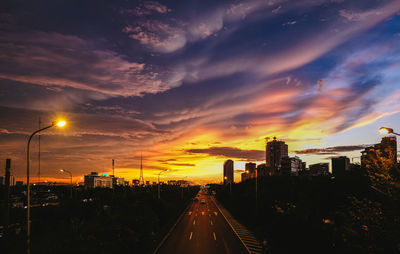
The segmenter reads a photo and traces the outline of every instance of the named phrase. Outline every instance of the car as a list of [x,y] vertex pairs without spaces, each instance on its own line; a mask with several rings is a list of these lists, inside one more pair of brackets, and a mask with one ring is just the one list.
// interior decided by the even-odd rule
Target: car
[[198,202],[198,198],[196,197],[192,200],[194,200],[194,202]]
[[203,204],[207,203],[206,202],[205,199],[202,199],[200,203]]

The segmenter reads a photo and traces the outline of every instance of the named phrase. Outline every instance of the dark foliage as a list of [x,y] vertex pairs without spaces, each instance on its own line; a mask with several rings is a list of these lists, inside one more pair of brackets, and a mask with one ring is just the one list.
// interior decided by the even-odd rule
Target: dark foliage
[[[159,242],[186,207],[188,203],[198,191],[197,187],[183,188],[172,186],[162,186],[161,200],[157,200],[157,187],[124,187],[113,189],[74,189],[74,199],[69,199],[69,189],[65,187],[54,187],[48,188],[62,198],[58,205],[42,207],[32,207],[31,212],[31,253],[151,253]],[[26,221],[26,209],[20,208],[12,208],[10,222],[13,226],[10,231],[1,241],[1,246],[6,246],[6,253],[25,253],[26,243],[25,229]],[[13,190],[17,192],[21,190]]]
[[[266,241],[268,253],[310,253],[314,252],[325,253],[400,253],[400,241],[398,237],[400,233],[400,205],[398,196],[389,196],[374,188],[373,181],[366,170],[359,167],[341,176],[333,178],[328,176],[315,177],[301,176],[297,177],[283,176],[271,176],[258,178],[258,201],[256,205],[255,179],[233,185],[231,194],[229,186],[213,186],[218,200],[240,221],[254,232],[260,241]],[[392,195],[398,192],[392,191]]]

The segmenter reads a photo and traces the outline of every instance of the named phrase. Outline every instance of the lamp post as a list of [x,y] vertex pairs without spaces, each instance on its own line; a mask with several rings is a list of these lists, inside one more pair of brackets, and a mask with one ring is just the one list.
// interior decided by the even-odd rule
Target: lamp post
[[[232,195],[232,184],[231,186],[232,182],[230,181],[229,180],[230,191],[230,195]],[[227,182],[228,178],[227,176],[226,176],[224,176],[224,180],[226,180]]]
[[60,169],[60,172],[64,172],[69,174],[70,176],[70,182],[71,188],[70,193],[70,197],[72,200],[72,187],[73,189],[72,180],[72,173],[71,172],[64,169]]
[[258,201],[258,171],[256,167],[255,172],[255,193],[256,209],[256,213],[257,215]]
[[[181,185],[181,199],[183,199],[183,188]],[[187,178],[189,176],[185,176],[182,180]]]
[[161,171],[158,175],[158,199],[160,199],[160,175],[164,172],[168,171],[168,169],[165,169]]
[[393,128],[385,127],[381,127],[379,130],[380,133],[385,135],[388,134],[393,134],[399,136],[400,136],[400,134],[397,133],[393,131]]
[[34,135],[40,132],[55,126],[61,127],[65,126],[66,122],[64,121],[59,121],[58,123],[54,122],[50,125],[43,128],[37,130],[31,134],[28,140],[27,145],[27,253],[30,254],[30,187],[29,176],[30,156],[30,143]]

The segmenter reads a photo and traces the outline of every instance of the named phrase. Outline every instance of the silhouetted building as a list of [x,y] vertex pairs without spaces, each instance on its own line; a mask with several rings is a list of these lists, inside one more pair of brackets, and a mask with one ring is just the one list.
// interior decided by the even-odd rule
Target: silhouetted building
[[113,177],[109,176],[105,174],[100,175],[96,172],[91,172],[91,174],[85,175],[84,178],[84,186],[87,188],[94,188],[98,187],[105,188],[113,188]]
[[177,181],[175,180],[168,180],[167,183],[168,181],[168,185],[177,185]]
[[245,166],[245,170],[249,173],[255,173],[256,167],[256,163],[254,163],[248,162],[250,163],[246,163]]
[[268,142],[266,146],[266,166],[271,168],[274,172],[280,170],[282,158],[287,157],[288,157],[288,146],[284,141],[280,141],[275,138],[277,137],[274,137],[273,141]]
[[302,167],[305,166],[305,165],[299,157],[295,156],[296,157],[286,157],[282,158],[281,164],[281,168],[280,173],[284,175],[299,175],[299,172],[304,170],[306,169]]
[[112,178],[113,186],[125,186],[125,179],[123,178],[111,176]]
[[148,187],[150,185],[150,181],[146,181],[145,183]]
[[188,187],[189,183],[187,180],[178,180],[177,183],[178,186],[183,187]]
[[309,174],[312,176],[318,176],[329,175],[329,163],[319,163],[315,164],[309,165]]
[[343,174],[350,169],[350,160],[348,157],[344,156],[342,156],[338,157],[332,158],[332,174],[335,175],[339,175]]
[[257,172],[256,171],[256,163],[253,163],[249,162],[251,163],[246,163],[245,166],[245,172],[247,175],[246,177],[249,179],[256,178],[256,173],[259,173]]
[[140,182],[138,179],[133,179],[132,181],[132,185],[135,186],[139,186]]
[[245,172],[241,174],[241,182],[247,181],[249,178],[249,174]]
[[307,170],[306,167],[306,162],[302,162],[302,170],[303,172]]
[[265,163],[264,163],[257,165],[257,173],[258,177],[263,176],[272,175],[272,172],[269,167],[268,169]]
[[231,183],[235,182],[234,181],[234,162],[232,160],[228,160],[224,162],[223,169],[223,179],[224,184]]
[[6,179],[2,176],[0,176],[0,185],[4,185],[5,181],[3,180]]
[[22,186],[23,185],[23,181],[16,181],[16,186]]

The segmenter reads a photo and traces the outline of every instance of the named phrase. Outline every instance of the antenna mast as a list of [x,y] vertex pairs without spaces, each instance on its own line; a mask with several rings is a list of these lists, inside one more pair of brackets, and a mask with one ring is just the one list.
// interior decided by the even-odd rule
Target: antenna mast
[[144,185],[143,169],[142,164],[142,152],[141,155],[141,159],[140,168],[140,172],[139,185]]

